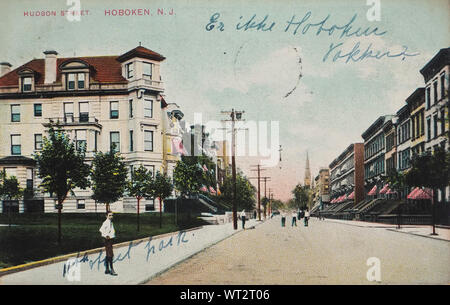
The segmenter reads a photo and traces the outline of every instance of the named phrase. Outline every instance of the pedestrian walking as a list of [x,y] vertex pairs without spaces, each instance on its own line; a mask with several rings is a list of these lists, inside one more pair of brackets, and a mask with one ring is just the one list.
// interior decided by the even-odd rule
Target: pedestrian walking
[[240,213],[240,217],[242,222],[242,227],[245,231],[245,224],[246,218],[245,209]]
[[309,220],[310,214],[307,208],[304,213],[304,226],[308,226],[308,222]]
[[284,227],[285,227],[286,217],[285,213],[283,211],[281,214],[281,226]]
[[253,218],[256,219],[257,217],[257,213],[255,209],[253,213]]
[[114,276],[119,275],[114,271],[113,264],[113,259],[114,255],[113,250],[113,240],[115,237],[115,231],[114,226],[112,221],[113,217],[113,212],[107,212],[106,219],[103,223],[99,230],[101,232],[101,236],[104,238],[105,250],[106,254],[105,263],[105,274],[110,274]]
[[297,217],[296,212],[294,211],[292,211],[292,221],[291,226],[297,226],[297,221],[296,223]]

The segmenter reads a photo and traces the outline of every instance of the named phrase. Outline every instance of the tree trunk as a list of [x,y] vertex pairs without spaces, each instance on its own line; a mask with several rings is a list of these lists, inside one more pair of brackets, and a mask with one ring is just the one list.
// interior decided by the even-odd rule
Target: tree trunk
[[137,198],[137,230],[139,233],[140,229],[140,199],[142,198],[138,197]]
[[58,245],[62,244],[61,243],[62,236],[61,227],[61,222],[62,212],[61,210],[62,204],[63,203],[58,201]]
[[160,196],[159,198],[160,214],[160,228],[162,228],[162,201]]

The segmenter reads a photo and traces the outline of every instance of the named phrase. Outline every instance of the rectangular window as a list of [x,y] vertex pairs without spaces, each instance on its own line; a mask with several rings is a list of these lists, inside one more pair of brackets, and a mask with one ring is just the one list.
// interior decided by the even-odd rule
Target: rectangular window
[[96,131],[94,131],[94,152],[97,152],[97,144],[98,132]]
[[151,63],[143,62],[143,76],[146,77],[150,78],[151,80],[152,76],[152,65]]
[[130,143],[129,148],[130,152],[134,151],[133,133],[133,130],[130,130],[129,133],[129,145]]
[[441,126],[441,134],[444,134],[445,132],[445,108],[441,110],[440,120]]
[[89,103],[87,102],[80,102],[79,105],[79,121],[82,122],[88,122],[89,120]]
[[133,63],[128,63],[126,66],[126,74],[128,79],[133,77]]
[[29,190],[33,190],[33,169],[31,168],[27,168],[27,173],[26,188]]
[[129,118],[133,118],[133,101],[131,98],[129,101]]
[[20,105],[11,105],[11,122],[20,122]]
[[77,209],[85,209],[85,200],[83,199],[78,199],[77,202]]
[[42,117],[42,104],[34,104],[34,116],[37,117]]
[[64,121],[67,123],[72,123],[73,121],[73,111],[74,111],[73,107],[73,103],[64,103]]
[[412,117],[411,122],[411,136],[413,140],[415,137],[415,131],[416,133],[415,124],[415,117]]
[[75,88],[75,74],[73,73],[68,73],[67,76],[67,89],[70,90],[74,90]]
[[78,76],[78,89],[84,89],[85,87],[85,74],[83,73],[78,73],[77,78]]
[[436,138],[438,134],[438,119],[437,114],[434,114],[433,117],[433,137]]
[[152,105],[153,107],[153,101],[148,99],[144,99],[144,117],[151,118],[152,118],[153,112]]
[[144,131],[144,150],[147,151],[153,151],[153,131],[146,131],[148,130]]
[[86,147],[87,141],[86,142],[87,137],[87,133],[86,130],[76,130],[76,149],[86,151]]
[[427,117],[427,140],[429,141],[431,138],[431,118],[429,117]]
[[120,150],[120,137],[119,132],[110,132],[110,150],[114,152],[119,152]]
[[151,173],[152,178],[154,176],[155,166],[153,165],[144,165],[144,168],[147,169],[148,172]]
[[22,78],[22,91],[24,92],[28,92],[32,90],[32,78],[30,77],[26,77]]
[[11,154],[14,155],[21,155],[21,135],[11,135]]
[[430,107],[430,102],[431,96],[430,89],[431,91],[430,87],[427,87],[426,90],[425,101],[426,99],[426,109],[428,110]]
[[35,140],[35,144],[34,146],[35,150],[42,150],[43,141],[42,138],[42,134],[35,134],[34,136]]
[[422,109],[420,117],[421,124],[420,122],[421,126],[421,135],[424,135],[425,132],[424,119],[425,112]]
[[442,100],[445,96],[445,73],[443,73],[442,75],[441,73],[440,80],[441,98]]
[[119,117],[119,113],[118,102],[116,101],[112,101],[114,102],[110,102],[110,118],[113,119],[118,119]]
[[436,104],[438,99],[438,85],[437,81],[434,81],[433,84],[434,96],[433,94],[434,99],[433,97],[434,104]]

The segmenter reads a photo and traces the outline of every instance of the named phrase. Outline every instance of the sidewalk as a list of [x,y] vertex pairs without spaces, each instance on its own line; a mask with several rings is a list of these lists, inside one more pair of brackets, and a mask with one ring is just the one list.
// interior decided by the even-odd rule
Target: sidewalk
[[[27,284],[50,285],[80,284],[85,285],[100,284],[105,285],[112,284],[116,285],[123,284],[133,285],[143,283],[173,266],[201,251],[241,231],[241,222],[238,222],[238,230],[234,230],[232,223],[217,225],[207,225],[195,230],[181,231],[145,239],[133,241],[114,248],[114,268],[119,276],[104,275],[104,257],[103,249],[64,256],[62,262],[55,258],[57,262],[3,275],[0,270],[0,284]],[[252,219],[246,222],[246,229],[262,223]]]
[[397,225],[392,224],[388,224],[369,222],[350,220],[325,219],[325,221],[340,223],[354,226],[372,228],[384,228],[390,231],[398,232],[403,233],[435,239],[442,240],[450,241],[450,229],[436,226],[435,231],[438,235],[432,235],[432,225],[402,225],[400,229],[397,228]]

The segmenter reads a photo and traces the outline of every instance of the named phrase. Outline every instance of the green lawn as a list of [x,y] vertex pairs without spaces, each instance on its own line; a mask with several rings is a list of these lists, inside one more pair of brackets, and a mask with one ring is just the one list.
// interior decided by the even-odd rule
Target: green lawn
[[[105,219],[105,213],[91,214],[68,214],[62,214],[62,241],[60,245],[57,244],[57,214],[12,214],[11,219],[12,227],[0,226],[0,269],[12,266],[65,254],[102,247],[103,243],[99,230],[102,223]],[[163,214],[162,229],[159,228],[159,213],[145,213],[140,215],[140,231],[137,233],[137,214],[127,214],[115,213],[113,222],[116,232],[115,243],[133,240],[194,227],[204,225],[204,221],[193,217],[189,218],[185,215],[178,216],[178,225],[175,225],[175,218],[173,214]],[[8,214],[0,214],[0,224],[9,224]]]

